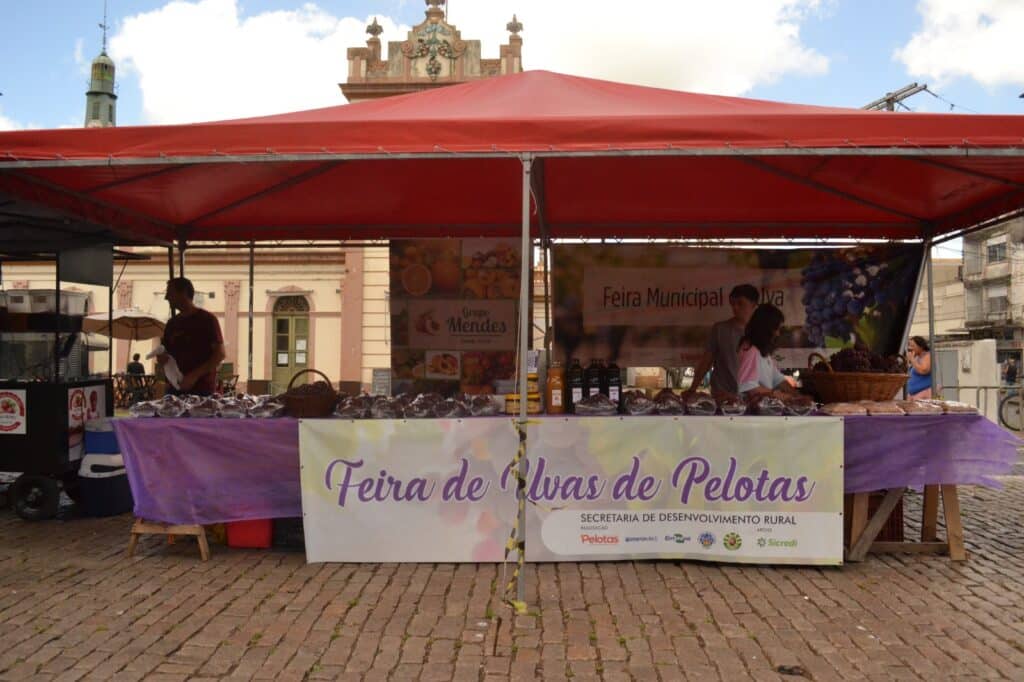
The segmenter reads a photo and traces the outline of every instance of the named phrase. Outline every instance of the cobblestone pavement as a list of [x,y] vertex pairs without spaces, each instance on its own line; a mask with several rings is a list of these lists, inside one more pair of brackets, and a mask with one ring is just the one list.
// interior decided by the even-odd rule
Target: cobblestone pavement
[[[493,565],[305,564],[303,554],[215,549],[211,562],[201,564],[192,541],[169,545],[145,539],[136,558],[124,558],[129,517],[24,523],[4,509],[0,516],[0,679],[197,679],[204,678],[420,680],[552,679],[655,680],[798,679],[778,672],[779,668],[811,679],[1024,678],[1024,467],[1019,465],[1002,490],[964,489],[961,494],[970,560],[957,565],[942,557],[891,555],[836,569],[760,568],[664,562],[541,565],[528,568],[530,615],[512,618],[496,594],[502,567]],[[907,507],[909,533],[919,512],[919,498],[911,494]]]

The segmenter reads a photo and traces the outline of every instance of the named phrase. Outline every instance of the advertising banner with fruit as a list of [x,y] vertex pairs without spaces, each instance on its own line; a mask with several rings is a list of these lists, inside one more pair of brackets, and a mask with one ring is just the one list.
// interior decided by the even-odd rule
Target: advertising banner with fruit
[[8,434],[13,435],[26,435],[27,411],[26,390],[0,390],[0,435]]
[[390,289],[389,300],[392,370],[392,392],[436,392],[449,395],[458,392],[475,394],[496,392],[514,378],[520,278],[520,245],[517,239],[424,239],[390,241]]
[[835,249],[710,249],[657,244],[629,244],[611,245],[561,244],[553,247],[553,318],[555,358],[562,360],[572,357],[614,360],[621,366],[694,366],[706,347],[712,324],[732,317],[728,295],[735,285],[751,284],[760,293],[760,302],[773,304],[783,311],[785,322],[776,357],[780,367],[804,368],[812,351],[828,355],[841,348],[856,346],[882,355],[897,354],[903,330],[910,308],[922,255],[921,245],[877,244]]
[[[596,417],[571,419],[541,418],[528,425],[526,553],[530,561],[587,561],[641,558],[681,558],[750,563],[837,564],[842,562],[843,424],[839,418]],[[513,421],[502,417],[459,420],[304,420],[300,425],[301,483],[307,557],[310,562],[500,562],[516,515],[516,482],[508,467],[519,443]]]

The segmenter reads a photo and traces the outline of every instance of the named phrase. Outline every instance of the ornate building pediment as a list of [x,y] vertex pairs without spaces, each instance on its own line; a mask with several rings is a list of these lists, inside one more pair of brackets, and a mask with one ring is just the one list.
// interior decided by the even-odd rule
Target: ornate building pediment
[[365,48],[348,48],[349,75],[347,82],[340,86],[345,96],[352,102],[400,94],[522,71],[521,51],[522,39],[519,34],[523,27],[514,15],[506,27],[510,34],[508,44],[499,46],[499,59],[482,59],[480,40],[464,40],[456,26],[448,22],[444,8],[445,0],[426,0],[425,20],[411,29],[403,41],[388,41],[388,59],[382,59],[381,39],[384,29],[375,18],[367,28],[369,36]]

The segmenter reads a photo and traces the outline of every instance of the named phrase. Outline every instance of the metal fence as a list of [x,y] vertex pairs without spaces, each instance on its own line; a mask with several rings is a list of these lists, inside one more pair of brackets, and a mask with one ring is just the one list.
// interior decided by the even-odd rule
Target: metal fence
[[1024,382],[1011,385],[1006,384],[981,386],[967,385],[942,385],[938,391],[944,398],[958,400],[962,402],[970,402],[969,397],[973,394],[974,399],[973,403],[983,415],[988,416],[992,414],[992,408],[996,410],[998,424],[1013,431],[1024,431],[1024,400],[1021,395],[1024,391]]

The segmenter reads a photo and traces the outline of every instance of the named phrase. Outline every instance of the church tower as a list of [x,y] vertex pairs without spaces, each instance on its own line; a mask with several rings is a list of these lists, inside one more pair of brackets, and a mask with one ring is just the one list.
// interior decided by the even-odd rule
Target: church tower
[[111,127],[116,125],[115,65],[106,52],[107,33],[106,4],[104,2],[104,22],[99,25],[103,32],[102,52],[92,61],[90,86],[86,96],[85,127]]

